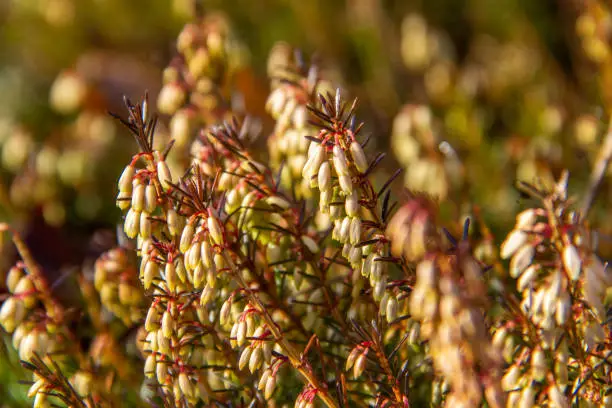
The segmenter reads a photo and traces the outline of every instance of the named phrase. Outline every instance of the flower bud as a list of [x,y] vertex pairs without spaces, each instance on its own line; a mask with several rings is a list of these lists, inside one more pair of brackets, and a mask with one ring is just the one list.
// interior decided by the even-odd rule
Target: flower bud
[[26,310],[23,302],[19,299],[12,296],[5,300],[0,309],[0,325],[2,325],[7,332],[12,333],[18,325],[20,325],[26,314]]
[[504,327],[499,327],[495,332],[493,336],[492,342],[493,346],[498,349],[502,349],[507,339],[509,338],[507,329]]
[[171,342],[169,338],[165,337],[163,333],[163,331],[160,327],[155,333],[156,333],[156,340],[158,348],[158,351],[162,354],[169,355],[171,351],[170,346],[171,346]]
[[350,176],[351,175],[340,175],[339,178],[339,183],[341,190],[344,195],[348,195],[352,193],[353,191],[352,180]]
[[531,265],[522,273],[517,282],[517,288],[519,292],[521,292],[530,287],[531,283],[536,279],[538,272],[540,268],[539,265]]
[[87,396],[91,394],[91,388],[93,379],[91,373],[84,371],[78,370],[74,375],[70,382],[76,390],[78,395],[83,396]]
[[299,291],[301,287],[304,280],[304,274],[302,270],[298,268],[297,267],[294,271],[293,276],[293,284],[295,289]]
[[233,175],[227,172],[225,172],[220,175],[218,183],[218,187],[220,191],[226,191],[230,190],[231,191],[234,186],[233,177]]
[[176,265],[172,262],[166,262],[165,271],[165,280],[169,290],[172,292],[176,292],[177,285],[179,284],[179,280],[178,276],[176,272]]
[[262,391],[265,387],[266,383],[272,372],[270,367],[269,367],[265,370],[264,370],[259,379],[257,388]]
[[346,175],[350,175],[346,157],[344,152],[338,144],[333,147],[333,162],[334,168],[336,172],[339,176]]
[[515,229],[519,230],[533,227],[537,219],[537,211],[534,209],[527,209],[518,214],[516,218],[516,224]]
[[213,259],[213,263],[211,264],[211,268],[219,269],[223,269],[227,267],[224,255],[220,253],[215,253]]
[[504,391],[511,391],[517,388],[520,375],[520,368],[516,365],[512,365],[506,372],[501,380],[501,384]]
[[155,185],[149,184],[145,187],[145,210],[150,213],[154,213],[156,206],[157,208],[157,193],[155,189]]
[[343,222],[338,222],[338,230],[337,234],[336,239],[342,243],[347,243],[349,239],[350,228],[351,224],[351,219],[350,217],[346,217],[341,221]]
[[194,288],[197,289],[201,289],[204,287],[204,283],[206,279],[206,268],[201,262],[196,265],[196,266],[193,271],[193,279],[192,277]]
[[149,289],[154,279],[159,278],[159,267],[157,263],[152,260],[147,261],[144,269],[143,278],[143,285],[145,289]]
[[212,247],[210,243],[206,240],[201,242],[201,248],[200,253],[202,264],[208,268],[212,268],[215,264],[214,256]]
[[386,315],[386,308],[390,298],[390,294],[387,292],[385,292],[382,298],[379,303],[379,306],[378,311],[379,315],[385,317]]
[[357,190],[353,190],[347,194],[345,204],[345,208],[346,212],[349,217],[357,217],[359,209],[359,195]]
[[208,287],[215,288],[216,286],[217,280],[217,276],[216,272],[217,268],[216,263],[206,270],[206,282]]
[[320,191],[326,191],[330,190],[331,186],[331,170],[329,162],[325,161],[319,168],[318,177],[318,185]]
[[13,266],[9,271],[7,275],[6,282],[7,288],[9,292],[14,293],[15,293],[15,289],[17,285],[25,274],[23,270],[19,267]]
[[320,249],[318,245],[314,239],[309,236],[305,235],[302,235],[301,238],[302,243],[307,247],[310,252],[314,254],[318,253]]
[[238,345],[238,346],[242,346],[246,342],[247,332],[247,326],[246,321],[242,320],[238,323],[238,326],[236,336],[236,341]]
[[571,311],[571,300],[569,295],[567,292],[563,292],[557,301],[555,312],[555,319],[558,325],[563,326],[567,321],[570,315]]
[[53,109],[61,114],[70,114],[75,112],[81,108],[86,98],[88,91],[86,82],[77,72],[63,71],[57,76],[50,89],[49,104]]
[[166,383],[166,379],[168,378],[168,371],[166,363],[163,361],[158,361],[156,365],[156,376],[158,383],[162,385]]
[[351,352],[347,358],[345,366],[345,370],[347,371],[351,369],[353,367],[356,360],[361,354],[363,350],[359,347],[354,347]]
[[368,163],[365,155],[363,149],[359,143],[353,142],[350,146],[351,155],[353,159],[355,165],[357,169],[360,173],[364,173],[368,168]]
[[322,164],[326,159],[326,155],[325,148],[317,143],[311,143],[312,150],[309,149],[308,156],[308,160],[302,172],[303,178],[309,181],[314,174],[318,173],[320,168]]
[[576,281],[580,275],[581,264],[582,262],[575,246],[569,245],[564,247],[562,256],[565,269],[568,275],[572,281]]
[[140,223],[140,213],[132,208],[130,208],[125,217],[124,224],[124,231],[126,235],[130,238],[134,238],[138,235]]
[[354,378],[359,378],[365,369],[367,364],[367,357],[365,352],[358,356],[353,367],[353,372]]
[[532,385],[529,385],[525,387],[521,390],[518,408],[531,408],[534,406],[535,400],[535,391]]
[[272,396],[274,392],[276,385],[276,379],[277,379],[276,375],[270,375],[267,380],[266,383],[264,391],[264,398],[269,400]]
[[158,352],[159,348],[158,344],[157,337],[159,330],[160,329],[157,330],[152,332],[148,332],[146,335],[145,340],[143,344],[143,351],[148,352]]
[[361,272],[362,276],[366,277],[367,278],[369,277],[372,271],[373,266],[373,262],[375,255],[374,253],[370,253],[366,258],[362,266]]
[[512,278],[518,278],[523,272],[531,263],[535,254],[535,249],[532,245],[526,244],[517,251],[512,258],[510,264],[510,269],[509,273]]
[[593,274],[595,276],[603,283],[603,285],[607,287],[612,286],[612,275],[607,268],[607,264],[605,268],[598,256],[592,254],[589,259],[589,263],[586,270],[590,270]]
[[353,247],[347,241],[344,245],[341,253],[344,258],[348,258]]
[[561,391],[557,385],[553,383],[548,388],[548,395],[550,403],[550,408],[566,408],[569,406],[566,398]]
[[206,380],[201,377],[200,376],[200,380],[197,383],[197,388],[198,394],[200,398],[204,403],[204,404],[208,406],[210,402],[209,390],[208,385],[209,384],[205,383]]
[[167,338],[171,338],[172,334],[174,331],[175,326],[175,322],[171,314],[168,310],[166,310],[163,315],[161,324],[161,328],[163,335]]
[[15,349],[19,349],[20,344],[23,339],[27,334],[29,329],[24,325],[18,325],[13,333],[12,337],[12,341],[11,343]]
[[500,256],[502,259],[506,259],[510,257],[520,248],[527,242],[528,237],[527,233],[520,230],[515,229],[507,236],[506,240],[502,243],[500,252]]
[[267,99],[265,107],[268,112],[276,119],[280,114],[283,110],[286,103],[287,98],[287,94],[284,88],[277,88],[271,92]]
[[256,347],[251,354],[249,361],[249,370],[252,374],[253,373],[258,369],[260,368],[263,362],[263,351],[261,347]]
[[180,84],[175,82],[171,82],[163,86],[159,93],[157,106],[160,113],[165,114],[171,115],[175,113],[183,104],[185,100],[186,96],[185,90],[182,88]]
[[116,206],[120,209],[125,211],[126,210],[130,208],[132,198],[131,193],[127,192],[120,191],[117,196],[116,202]]
[[300,104],[296,107],[292,116],[292,120],[295,128],[298,129],[303,129],[307,126],[308,122],[308,111],[305,105]]
[[193,223],[188,223],[183,229],[180,241],[179,248],[182,253],[186,253],[189,249],[192,243],[192,240],[194,236],[195,228]]
[[192,109],[186,108],[178,110],[172,117],[169,124],[171,137],[174,139],[177,146],[186,146],[191,139],[192,133],[194,129],[196,118],[195,112]]
[[19,295],[19,298],[23,301],[26,308],[28,309],[34,307],[37,299],[36,294],[36,290],[30,276],[23,276],[15,288],[14,293],[15,295]]
[[223,232],[220,224],[217,218],[213,216],[209,216],[207,222],[208,230],[215,244],[219,245],[223,245],[224,240],[223,236]]
[[226,52],[225,43],[225,34],[220,30],[213,30],[208,33],[206,37],[206,46],[208,51],[213,57],[221,59],[225,57],[225,50]]
[[167,210],[166,216],[168,228],[171,236],[177,236],[179,233],[182,225],[181,220],[177,212],[173,207]]
[[533,379],[537,381],[541,381],[545,378],[547,370],[546,357],[544,352],[541,348],[537,348],[532,352],[531,359],[531,375]]
[[32,398],[36,396],[46,384],[45,380],[42,378],[38,378],[32,385],[29,389],[27,393],[27,398]]
[[348,259],[351,264],[354,268],[358,268],[360,265],[362,258],[362,248],[360,247],[352,247],[349,253],[349,255]]
[[44,392],[37,392],[34,398],[33,404],[33,408],[46,408],[50,406],[50,404],[48,400],[48,394]]
[[329,217],[332,221],[341,217],[342,214],[341,207],[340,207],[336,205],[329,207]]
[[281,113],[278,118],[276,127],[279,128],[284,129],[290,126],[290,122],[293,115],[298,102],[295,98],[291,98],[285,104]]
[[328,214],[329,213],[329,209],[332,197],[332,190],[330,189],[325,191],[321,191],[319,204],[319,208],[320,212],[324,214]]
[[154,354],[149,354],[146,359],[145,361],[144,368],[144,373],[147,378],[151,378],[155,375],[156,363],[157,365],[156,359]]
[[266,259],[268,263],[273,263],[277,262],[281,260],[282,253],[281,248],[277,245],[273,243],[269,243],[266,249]]
[[437,277],[434,261],[430,259],[427,259],[422,261],[418,264],[416,272],[417,276],[417,281],[418,285],[424,285],[424,287],[430,287],[434,285]]
[[139,212],[144,210],[145,204],[145,186],[140,182],[135,185],[134,190],[132,194],[132,200],[131,205],[134,210]]
[[554,371],[555,373],[555,379],[557,383],[564,386],[568,384],[568,374],[569,376],[567,363],[559,361],[555,361]]
[[219,315],[220,324],[223,326],[230,322],[231,314],[231,308],[232,306],[231,297],[224,302],[223,302]]
[[388,303],[387,301],[386,310],[386,314],[387,322],[391,323],[397,319],[398,309],[399,307],[397,299],[395,296],[390,296]]
[[277,206],[284,210],[288,209],[289,208],[291,204],[285,199],[279,196],[274,195],[266,198],[266,203]]
[[139,233],[140,237],[138,238],[149,238],[151,237],[152,229],[152,224],[150,219],[150,215],[148,212],[144,211],[140,214],[139,223]]
[[374,300],[379,301],[381,300],[386,290],[387,282],[387,277],[384,275],[381,279],[375,282],[373,293],[372,293]]
[[584,342],[588,349],[592,349],[595,345],[604,341],[606,337],[606,333],[600,324],[594,322],[590,322],[584,330]]
[[25,361],[29,361],[34,355],[34,353],[39,351],[39,339],[37,331],[30,331],[24,338],[21,343],[18,351],[20,359]]
[[238,366],[240,370],[244,369],[249,362],[252,354],[253,350],[250,346],[246,346],[248,347],[245,347],[240,356]]
[[356,218],[352,218],[350,227],[349,236],[349,242],[353,245],[354,245],[358,244],[361,240],[361,221],[359,218],[355,217]]
[[152,304],[148,311],[145,322],[145,329],[150,332],[158,330],[160,328],[159,321],[159,312],[156,306]]
[[188,65],[188,69],[193,78],[198,79],[204,75],[207,70],[210,66],[210,56],[206,48],[198,48],[189,60]]
[[201,245],[195,244],[190,246],[185,255],[185,267],[190,271],[194,270],[200,263],[201,259]]
[[157,172],[159,180],[162,186],[166,190],[171,187],[172,180],[172,176],[168,164],[163,160],[157,161]]
[[188,398],[192,398],[194,394],[194,390],[190,380],[185,372],[181,372],[178,377],[179,387],[183,395],[184,395]]

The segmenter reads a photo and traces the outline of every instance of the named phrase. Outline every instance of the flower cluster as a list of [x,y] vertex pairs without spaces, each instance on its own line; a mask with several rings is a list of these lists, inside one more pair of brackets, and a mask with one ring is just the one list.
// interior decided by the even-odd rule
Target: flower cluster
[[306,66],[298,52],[285,44],[276,44],[270,55],[268,63],[268,74],[271,79],[272,90],[266,103],[266,110],[275,120],[275,128],[268,141],[272,170],[281,171],[281,182],[283,187],[287,189],[294,189],[296,197],[312,197],[309,181],[302,178],[302,170],[308,158],[307,155],[310,142],[306,136],[316,133],[316,129],[309,121],[308,105],[315,105],[317,95],[322,94],[329,88],[329,84],[320,79],[317,65]]
[[417,197],[410,201],[395,214],[387,231],[394,244],[395,253],[419,262],[416,267],[416,282],[410,295],[410,317],[419,323],[421,339],[428,341],[428,353],[433,357],[435,367],[450,386],[450,391],[446,397],[446,405],[451,406],[478,406],[484,397],[490,407],[504,407],[505,397],[500,385],[502,359],[500,351],[492,342],[482,310],[486,306],[486,289],[482,266],[474,257],[467,241],[455,242],[447,249],[434,223],[431,203],[426,199]]
[[567,196],[567,174],[564,174],[552,192],[539,191],[525,184],[526,189],[541,199],[542,206],[525,210],[517,216],[516,225],[501,246],[501,258],[510,258],[509,274],[515,280],[520,299],[515,315],[496,330],[494,341],[504,349],[504,355],[510,366],[506,371],[503,382],[504,389],[509,392],[509,403],[523,407],[539,405],[546,401],[550,406],[565,407],[578,400],[597,405],[609,404],[604,378],[609,378],[610,367],[605,360],[609,358],[610,339],[604,302],[606,289],[612,287],[612,276],[595,253],[596,243],[587,225],[572,208]]
[[143,318],[142,313],[145,303],[144,295],[137,278],[138,274],[134,266],[130,264],[129,255],[128,251],[124,248],[114,248],[103,254],[96,260],[94,270],[94,279],[95,289],[99,292],[102,305],[116,316],[123,321],[126,326],[131,326],[139,322]]
[[440,140],[438,133],[434,127],[431,109],[424,105],[407,105],[398,113],[394,120],[391,141],[395,155],[405,169],[405,186],[412,191],[424,192],[445,201],[451,192],[460,188],[464,182],[464,170],[457,153],[448,141]]
[[[352,279],[354,294],[363,287],[363,281],[358,274],[367,279],[372,289],[372,297],[378,303],[385,297],[388,280],[387,265],[394,260],[389,257],[389,245],[381,228],[384,223],[378,212],[378,199],[385,190],[376,193],[367,176],[377,162],[370,164],[357,137],[362,125],[356,126],[354,118],[356,101],[348,108],[340,103],[341,97],[339,89],[332,104],[331,99],[322,99],[323,111],[313,111],[320,122],[322,128],[317,136],[312,139],[308,151],[308,158],[302,171],[303,178],[319,191],[319,212],[328,216],[333,226],[332,238],[342,245],[342,256],[350,263],[354,275]],[[358,308],[357,302],[353,307]]]

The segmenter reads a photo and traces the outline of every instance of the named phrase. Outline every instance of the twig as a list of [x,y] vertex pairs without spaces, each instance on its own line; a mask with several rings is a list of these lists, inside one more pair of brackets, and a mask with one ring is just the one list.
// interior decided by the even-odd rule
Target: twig
[[592,171],[588,188],[586,192],[582,208],[582,213],[583,217],[586,217],[592,206],[604,175],[612,157],[612,121],[604,138],[602,146],[599,152],[597,160]]
[[59,321],[63,321],[64,310],[63,309],[56,300],[51,297],[48,283],[38,265],[33,258],[29,249],[18,233],[6,223],[0,223],[0,232],[8,232],[11,234],[12,240],[27,269],[30,276],[32,276],[34,285],[46,309],[49,316]]
[[223,257],[232,270],[234,275],[240,284],[248,294],[250,298],[257,306],[262,316],[275,339],[279,345],[287,355],[291,364],[306,380],[313,388],[317,390],[316,394],[328,408],[338,408],[337,404],[328,392],[326,385],[320,383],[311,370],[305,369],[302,360],[302,355],[286,340],[268,312],[257,296],[254,295],[242,278],[239,271],[230,256],[224,251]]

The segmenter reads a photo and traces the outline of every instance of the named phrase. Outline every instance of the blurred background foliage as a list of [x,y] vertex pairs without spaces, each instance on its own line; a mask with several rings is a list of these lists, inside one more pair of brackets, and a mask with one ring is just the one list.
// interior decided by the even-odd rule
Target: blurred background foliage
[[[184,0],[0,0],[0,220],[7,220],[23,232],[37,259],[55,282],[69,268],[111,246],[119,211],[115,207],[116,179],[135,148],[134,141],[107,112],[123,113],[123,94],[138,100],[146,90],[154,97],[161,88],[163,70],[173,56],[176,37],[185,23],[203,15],[219,19],[231,33],[237,52],[232,82],[235,95],[249,113],[264,119],[264,135],[273,129],[263,107],[268,93],[268,54],[280,40],[302,49],[306,59],[317,61],[327,78],[360,100],[359,116],[372,136],[368,152],[388,151],[385,167],[391,174],[399,165],[406,168],[404,183],[395,183],[400,198],[402,186],[439,196],[441,212],[449,223],[474,214],[490,228],[497,243],[512,226],[516,212],[527,205],[515,185],[517,179],[549,187],[565,167],[570,170],[570,187],[579,202],[584,198],[591,170],[597,161],[607,129],[612,101],[612,18],[608,5],[594,0],[308,0],[213,0],[197,2]],[[590,216],[600,232],[602,254],[609,257],[612,228],[607,207],[612,190],[606,173]],[[0,369],[0,395],[8,406],[19,404],[23,387],[14,387],[16,371]],[[16,260],[6,246],[0,259],[2,271]],[[2,359],[14,367],[14,356]],[[70,297],[68,289],[61,296]]]

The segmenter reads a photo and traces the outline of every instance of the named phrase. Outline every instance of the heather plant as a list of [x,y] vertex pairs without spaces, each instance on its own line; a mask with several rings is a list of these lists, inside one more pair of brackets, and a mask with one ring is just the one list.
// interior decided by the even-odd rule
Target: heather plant
[[[405,106],[394,120],[391,143],[402,168],[389,172],[388,157],[372,149],[372,139],[359,119],[358,100],[334,84],[327,71],[285,43],[272,49],[268,63],[270,93],[263,107],[274,122],[264,144],[260,142],[263,126],[232,93],[232,79],[244,50],[222,18],[211,18],[186,25],[177,38],[176,55],[163,73],[162,86],[155,104],[146,95],[138,102],[125,98],[125,111],[112,114],[135,141],[133,154],[117,177],[115,205],[123,212],[116,243],[77,274],[84,306],[77,310],[58,300],[51,283],[17,231],[3,222],[2,232],[11,239],[21,259],[6,274],[7,293],[0,309],[0,323],[31,377],[27,393],[34,406],[178,406],[415,407],[426,406],[469,407],[612,407],[612,350],[609,312],[612,275],[598,253],[599,234],[587,217],[611,156],[606,141],[581,201],[567,191],[572,180],[568,171],[544,171],[538,182],[516,184],[530,205],[516,214],[516,223],[497,247],[478,208],[467,203],[471,174],[456,150],[440,135],[432,109],[424,105]],[[406,67],[417,70],[441,57],[401,45]],[[428,29],[414,15],[404,24],[406,37]],[[441,207],[457,196],[457,217],[444,216]]]

